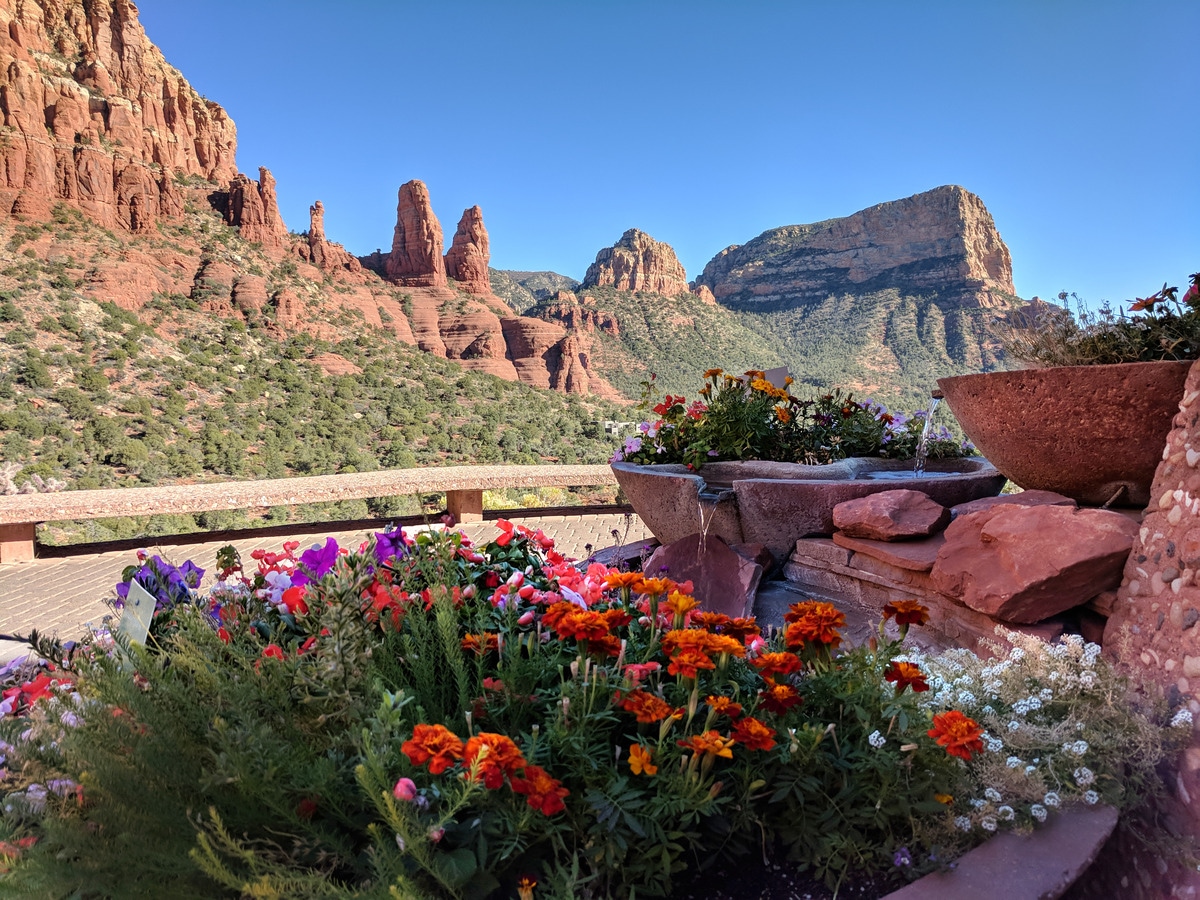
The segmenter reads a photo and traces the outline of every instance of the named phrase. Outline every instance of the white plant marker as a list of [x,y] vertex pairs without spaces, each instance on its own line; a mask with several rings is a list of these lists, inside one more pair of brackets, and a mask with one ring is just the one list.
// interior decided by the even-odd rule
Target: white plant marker
[[144,645],[147,639],[151,623],[156,607],[156,599],[135,580],[131,580],[128,593],[123,606],[123,612],[117,630],[128,637],[130,641]]

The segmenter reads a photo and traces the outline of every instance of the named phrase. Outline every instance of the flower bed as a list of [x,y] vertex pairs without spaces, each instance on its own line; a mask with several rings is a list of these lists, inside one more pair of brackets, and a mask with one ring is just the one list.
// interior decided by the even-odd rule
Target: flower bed
[[928,615],[918,603],[894,602],[869,646],[841,648],[842,615],[829,603],[795,603],[778,629],[698,610],[688,584],[563,560],[547,537],[502,522],[499,537],[480,547],[454,532],[382,532],[353,552],[328,541],[307,551],[256,552],[249,572],[229,547],[218,556],[214,586],[200,592],[201,570],[149,557],[126,572],[159,600],[147,647],[101,632],[77,648],[37,642],[47,660],[13,668],[2,695],[3,815],[0,821],[1,892],[19,896],[72,894],[192,896],[613,897],[667,895],[684,872],[752,856],[765,842],[781,839],[798,863],[834,885],[862,868],[902,881],[938,868],[997,828],[1030,828],[1064,802],[1131,804],[1144,795],[1169,735],[1121,702],[1121,684],[1082,640],[1051,646],[1024,640],[1003,660],[982,660],[961,650],[926,659],[905,648],[905,633]]
[[[645,382],[642,406],[658,418],[639,424],[639,434],[628,439],[609,461],[645,464],[682,463],[693,469],[715,460],[760,460],[821,465],[849,457],[914,458],[930,411],[919,410],[911,415],[893,413],[872,400],[859,401],[839,390],[802,400],[790,394],[791,377],[781,387],[771,384],[760,369],[746,372],[744,376],[734,376],[712,368],[703,374],[706,380],[696,400],[670,395],[651,407],[652,382]],[[927,458],[955,458],[975,453],[966,441],[957,441],[943,425],[926,435]]]

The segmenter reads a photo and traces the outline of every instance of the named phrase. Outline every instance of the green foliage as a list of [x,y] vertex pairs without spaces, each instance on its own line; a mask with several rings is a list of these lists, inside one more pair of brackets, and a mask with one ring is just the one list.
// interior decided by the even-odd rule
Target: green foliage
[[1140,315],[1129,316],[1115,312],[1106,302],[1096,313],[1088,310],[1075,294],[1059,293],[1059,301],[1076,300],[1077,316],[1065,307],[1048,304],[1032,312],[1030,307],[1016,310],[997,323],[996,332],[1006,351],[1014,359],[1037,366],[1083,365],[1165,360],[1192,360],[1200,358],[1200,273],[1191,275],[1191,283],[1181,302],[1177,296],[1178,288],[1166,286],[1148,297],[1135,300],[1129,310]]

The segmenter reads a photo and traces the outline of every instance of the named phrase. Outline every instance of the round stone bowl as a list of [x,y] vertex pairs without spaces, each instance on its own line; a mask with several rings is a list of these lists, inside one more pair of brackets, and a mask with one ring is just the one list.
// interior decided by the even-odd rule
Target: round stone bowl
[[642,465],[622,462],[611,464],[619,484],[640,518],[663,545],[696,533],[719,536],[728,543],[762,543],[779,559],[787,559],[799,538],[833,533],[832,509],[837,503],[888,490],[905,489],[922,491],[936,501],[947,506],[998,494],[1006,480],[986,459],[977,457],[949,460],[929,460],[924,477],[914,476],[912,462],[863,458],[846,459],[823,466],[756,461],[708,463],[696,474],[680,464]]
[[938,384],[966,435],[997,469],[1022,488],[1056,491],[1086,505],[1111,505],[1143,508],[1149,503],[1151,483],[1182,395],[1184,382],[1192,363],[1171,361],[1059,367],[968,375],[938,379]]

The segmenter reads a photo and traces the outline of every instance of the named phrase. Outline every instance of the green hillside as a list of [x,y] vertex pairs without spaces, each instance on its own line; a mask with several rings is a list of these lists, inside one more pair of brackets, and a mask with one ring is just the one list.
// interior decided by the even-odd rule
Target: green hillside
[[[722,307],[705,303],[693,294],[671,297],[645,292],[625,292],[606,287],[590,287],[581,292],[594,299],[595,304],[580,304],[583,310],[601,310],[615,316],[619,333],[614,336],[599,328],[589,334],[594,342],[589,365],[625,396],[639,397],[642,383],[656,373],[657,391],[693,396],[702,384],[702,372],[715,366],[736,373],[751,368],[766,369],[784,365],[778,343],[755,332],[742,317]],[[545,301],[527,311],[527,315],[559,322],[560,316],[551,314]]]
[[[15,487],[37,475],[62,481],[71,489],[318,474],[453,463],[606,462],[614,446],[600,423],[624,415],[616,404],[546,391],[475,372],[397,341],[392,333],[368,326],[357,313],[336,305],[336,286],[303,280],[286,260],[278,266],[206,213],[185,226],[161,226],[162,241],[205,232],[206,252],[270,274],[272,284],[325,296],[322,327],[337,336],[322,341],[305,334],[281,337],[268,306],[251,323],[202,311],[194,298],[162,294],[137,313],[91,300],[85,288],[97,253],[117,254],[143,240],[119,236],[64,210],[63,221],[44,227],[0,223],[0,456]],[[189,531],[197,527],[232,527],[245,519],[240,514],[210,513],[87,526],[75,536],[96,539]],[[327,514],[343,518],[417,512],[400,501],[348,504]],[[326,375],[331,359],[335,367],[361,369],[361,373]]]

